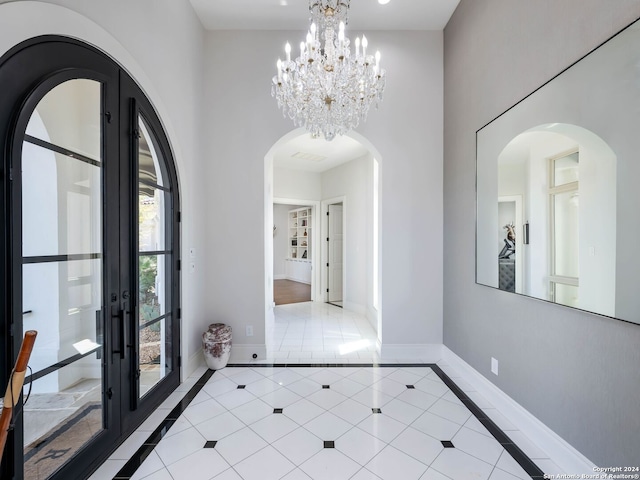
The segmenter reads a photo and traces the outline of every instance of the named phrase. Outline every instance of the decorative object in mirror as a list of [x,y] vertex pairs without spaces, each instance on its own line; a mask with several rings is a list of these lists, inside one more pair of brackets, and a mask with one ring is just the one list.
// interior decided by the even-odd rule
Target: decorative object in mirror
[[637,247],[640,234],[640,59],[640,20],[630,25],[477,131],[477,184],[476,283],[640,324],[640,294],[638,287],[640,272],[640,253]]

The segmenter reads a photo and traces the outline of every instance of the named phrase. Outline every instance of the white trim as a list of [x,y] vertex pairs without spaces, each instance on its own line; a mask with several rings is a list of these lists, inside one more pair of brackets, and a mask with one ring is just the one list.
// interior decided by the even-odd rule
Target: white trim
[[389,344],[381,343],[378,339],[377,346],[381,360],[384,364],[385,359],[405,359],[414,361],[419,358],[423,363],[436,363],[442,359],[442,344]]
[[519,430],[539,448],[546,453],[553,462],[564,472],[574,474],[593,474],[596,465],[588,459],[528,411],[453,352],[443,344],[442,353],[443,364],[447,364],[460,374],[462,379],[472,386],[476,391],[490,403]]
[[292,279],[285,274],[277,274],[279,275],[274,275],[273,279],[276,280],[290,280]]
[[[265,360],[267,356],[265,344],[232,344],[231,353],[229,363],[249,363],[258,360]],[[257,354],[257,358],[253,359],[253,354]]]
[[183,381],[188,378],[201,366],[205,366],[205,362],[203,353],[201,348],[198,348],[189,358],[185,365],[183,363],[182,380]]

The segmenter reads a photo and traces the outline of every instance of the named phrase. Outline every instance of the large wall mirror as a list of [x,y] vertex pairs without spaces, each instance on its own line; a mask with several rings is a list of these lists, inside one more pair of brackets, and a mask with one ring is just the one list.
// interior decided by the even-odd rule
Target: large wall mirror
[[477,283],[640,324],[640,154],[640,24],[638,20],[548,82],[477,132],[477,208],[476,279]]

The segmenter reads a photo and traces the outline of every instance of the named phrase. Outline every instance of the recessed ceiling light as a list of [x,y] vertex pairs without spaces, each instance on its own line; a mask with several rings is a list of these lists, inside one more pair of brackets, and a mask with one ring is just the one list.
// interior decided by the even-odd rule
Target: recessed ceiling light
[[286,0],[280,0],[280,5],[283,6],[288,6],[288,1]]
[[388,4],[391,1],[389,0],[378,0],[378,3],[382,5]]

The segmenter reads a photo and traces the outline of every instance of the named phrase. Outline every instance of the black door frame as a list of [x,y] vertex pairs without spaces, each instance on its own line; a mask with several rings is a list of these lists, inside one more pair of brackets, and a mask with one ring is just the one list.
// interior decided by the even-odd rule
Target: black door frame
[[[0,220],[4,226],[0,240],[0,386],[5,387],[22,339],[22,258],[21,175],[19,162],[26,123],[40,100],[54,86],[71,78],[87,78],[102,82],[103,166],[103,224],[116,227],[103,229],[103,296],[101,321],[103,334],[102,365],[104,380],[103,400],[105,429],[83,448],[76,457],[56,472],[52,479],[85,478],[176,388],[180,381],[179,268],[179,200],[176,173],[170,146],[156,112],[136,82],[112,59],[97,49],[78,40],[57,36],[41,36],[19,43],[0,58],[0,207]],[[131,123],[131,98],[141,105],[158,141],[166,166],[172,202],[167,219],[173,240],[172,251],[171,294],[172,335],[171,372],[139,403],[133,400],[136,376],[133,367],[138,348],[135,317],[137,294],[137,240],[137,219],[132,213],[131,205],[137,205],[137,168],[133,147],[136,130]],[[22,418],[18,417],[15,430],[10,432],[0,471],[0,478],[22,480],[23,448]],[[124,339],[124,350],[120,349],[119,339]]]

